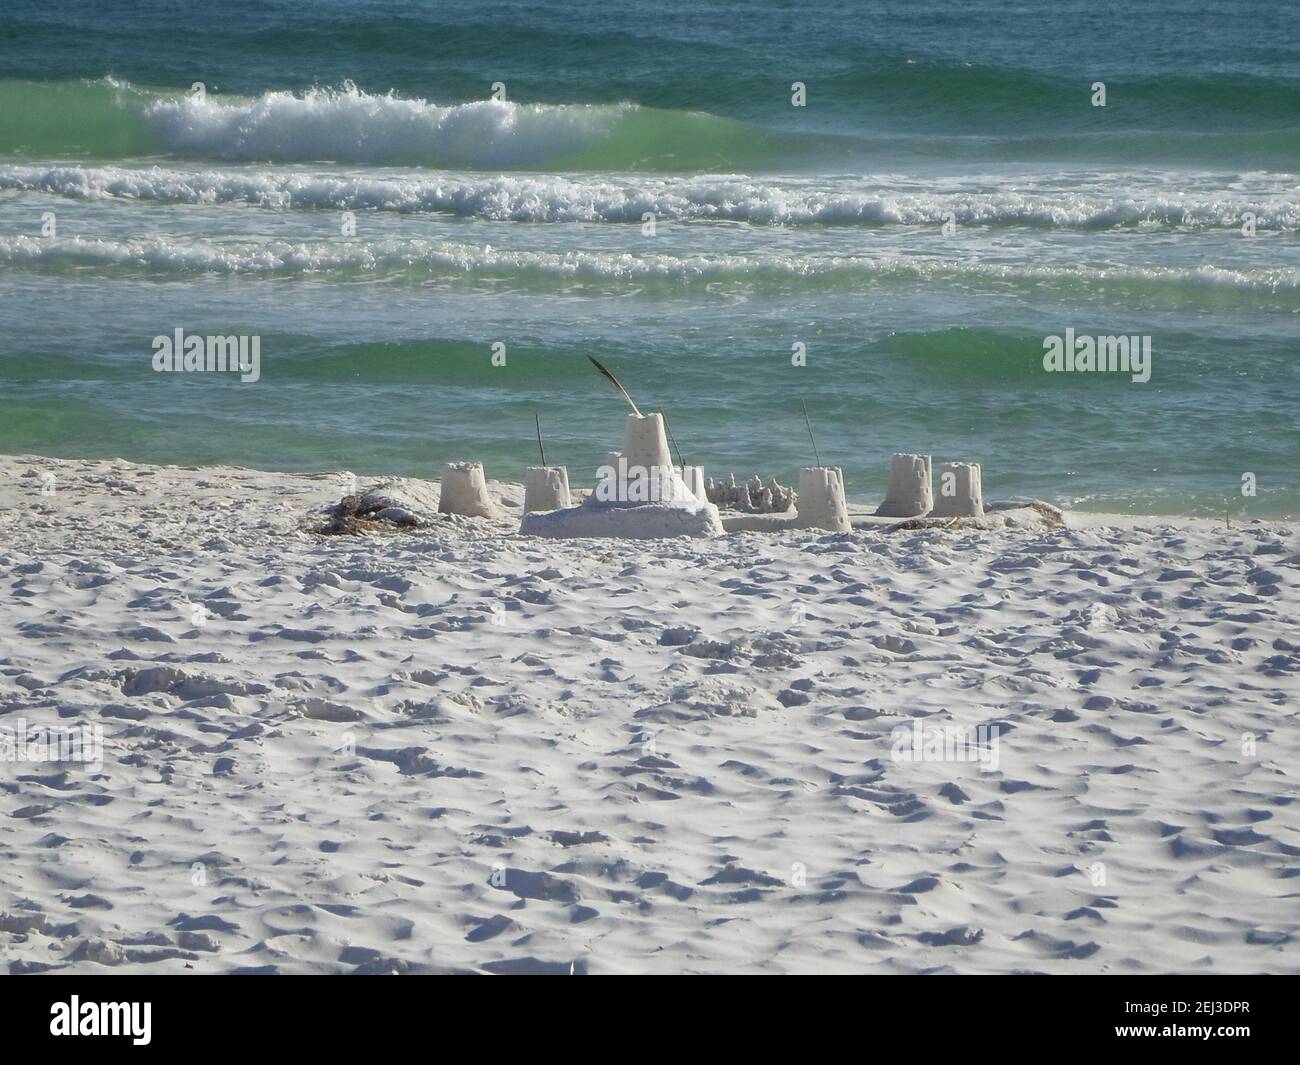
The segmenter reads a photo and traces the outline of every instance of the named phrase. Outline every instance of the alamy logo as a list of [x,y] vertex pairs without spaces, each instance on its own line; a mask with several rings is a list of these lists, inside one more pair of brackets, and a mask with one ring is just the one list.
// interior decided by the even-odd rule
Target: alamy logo
[[594,494],[599,502],[664,503],[695,501],[674,467],[629,465],[624,456],[619,456],[617,467],[608,464],[600,466],[597,471],[598,482]]
[[44,726],[28,727],[26,720],[19,718],[14,725],[0,725],[0,762],[78,762],[89,765],[101,765],[103,760],[104,738],[102,725]]
[[1064,337],[1053,335],[1043,339],[1043,369],[1049,372],[1113,372],[1130,373],[1133,383],[1147,383],[1151,376],[1151,336],[1076,336],[1073,328],[1066,328]]
[[897,726],[891,732],[891,758],[895,763],[908,762],[976,762],[981,772],[996,772],[999,767],[999,725],[962,726],[958,725],[924,725],[917,719],[910,724]]
[[134,1045],[148,1045],[151,1040],[151,1003],[113,1003],[81,1002],[78,995],[72,995],[69,1002],[56,1002],[51,1005],[50,1033],[55,1036],[131,1036]]
[[260,336],[194,335],[186,336],[182,328],[177,327],[172,336],[160,335],[153,338],[153,369],[157,372],[238,372],[242,383],[256,383],[260,378]]

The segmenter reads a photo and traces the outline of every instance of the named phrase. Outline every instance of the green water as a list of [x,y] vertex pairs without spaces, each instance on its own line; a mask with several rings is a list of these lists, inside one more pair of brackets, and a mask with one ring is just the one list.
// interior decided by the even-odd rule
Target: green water
[[[1262,3],[1116,5],[1069,3],[1031,10],[992,4],[665,3],[652,20],[630,3],[501,3],[489,13],[426,3],[243,3],[183,12],[155,0],[114,9],[13,0],[0,15],[0,451],[430,476],[448,458],[482,458],[492,476],[517,479],[535,456],[534,415],[542,417],[549,455],[583,485],[619,439],[623,408],[586,361],[592,353],[614,368],[643,408],[667,411],[683,456],[714,474],[796,476],[813,457],[800,406],[809,405],[824,460],[843,466],[855,497],[878,495],[894,450],[981,462],[989,497],[1032,495],[1075,506],[1166,514],[1300,515],[1300,318],[1300,15]],[[261,380],[153,372],[151,341],[174,331],[261,337]],[[1078,334],[1151,336],[1152,378],[1045,372],[1043,340],[1070,328]],[[1107,106],[1091,106],[1093,82],[1106,82]],[[792,83],[806,86],[806,107],[791,106]],[[1259,494],[1240,494],[1248,472]]]

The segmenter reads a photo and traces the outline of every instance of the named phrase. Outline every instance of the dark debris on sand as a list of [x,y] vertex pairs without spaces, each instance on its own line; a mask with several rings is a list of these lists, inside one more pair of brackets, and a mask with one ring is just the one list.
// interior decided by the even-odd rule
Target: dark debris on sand
[[362,508],[362,497],[358,495],[347,495],[330,509],[324,520],[309,528],[309,532],[320,535],[393,535],[414,527],[414,521],[401,523],[386,519],[380,519],[375,516],[382,508],[376,507]]

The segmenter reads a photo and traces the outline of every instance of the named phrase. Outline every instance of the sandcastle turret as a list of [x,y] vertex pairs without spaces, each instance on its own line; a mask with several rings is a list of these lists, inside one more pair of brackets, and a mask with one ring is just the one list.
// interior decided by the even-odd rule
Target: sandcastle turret
[[475,517],[500,518],[501,514],[488,495],[483,467],[480,462],[451,462],[443,466],[440,482],[439,513],[456,514]]
[[849,520],[841,469],[828,467],[812,467],[800,469],[797,526],[803,528],[818,528],[836,532],[851,532],[851,525]]
[[646,415],[631,414],[627,416],[622,454],[629,467],[638,466],[648,469],[666,467],[671,470],[673,466],[670,455],[662,415],[657,413]]
[[554,510],[571,506],[571,499],[566,466],[539,466],[526,468],[524,513]]
[[878,516],[901,517],[915,517],[924,515],[930,512],[934,504],[931,483],[931,455],[897,453],[892,456],[887,490],[885,498],[874,512]]
[[939,477],[939,490],[931,516],[942,517],[982,516],[984,512],[982,497],[981,466],[975,463],[947,462],[942,465]]

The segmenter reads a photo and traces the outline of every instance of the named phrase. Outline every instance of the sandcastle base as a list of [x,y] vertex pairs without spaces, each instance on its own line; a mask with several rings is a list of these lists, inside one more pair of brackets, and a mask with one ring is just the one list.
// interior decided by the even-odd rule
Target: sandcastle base
[[797,513],[793,511],[787,513],[727,513],[721,517],[725,531],[729,533],[740,532],[780,533],[799,529]]
[[545,512],[529,513],[522,518],[520,534],[557,538],[605,538],[650,539],[681,537],[703,538],[721,535],[724,531],[717,508],[710,504],[695,506],[669,505],[653,503],[637,505],[604,504],[589,498],[582,506]]

